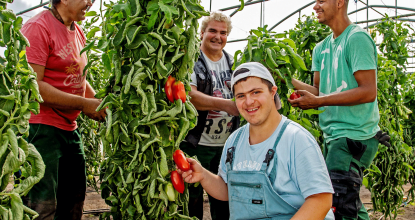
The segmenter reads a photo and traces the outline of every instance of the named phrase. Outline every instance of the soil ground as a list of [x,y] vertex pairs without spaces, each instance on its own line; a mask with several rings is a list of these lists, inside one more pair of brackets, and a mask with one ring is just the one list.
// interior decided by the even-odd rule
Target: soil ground
[[[100,218],[96,215],[94,213],[98,213],[105,210],[109,210],[109,206],[107,206],[101,196],[91,188],[88,188],[87,193],[86,199],[84,207],[84,213],[94,212],[93,214],[84,214],[82,220],[97,220]],[[371,220],[385,220],[381,213],[373,212],[372,208],[372,204],[370,198],[370,192],[365,187],[361,187],[361,198],[362,202],[365,206],[369,213]],[[396,220],[415,220],[415,206],[412,205],[408,205],[400,208]],[[204,206],[204,216],[203,220],[211,220],[208,200],[207,195],[205,195]],[[403,186],[406,191],[410,189],[410,185]]]

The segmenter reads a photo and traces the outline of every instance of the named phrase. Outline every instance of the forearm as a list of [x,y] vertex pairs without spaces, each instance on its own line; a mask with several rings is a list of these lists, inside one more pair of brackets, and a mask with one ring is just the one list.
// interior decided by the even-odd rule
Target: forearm
[[49,106],[49,107],[64,110],[82,110],[86,100],[83,97],[64,92],[59,90],[48,83],[45,82],[38,79],[39,91],[44,101],[44,103],[42,104]]
[[224,201],[228,201],[228,190],[227,185],[221,177],[212,173],[205,169],[204,179],[200,181],[201,184],[205,191],[211,196],[219,200]]
[[217,111],[225,111],[225,107],[229,105],[229,102],[233,102],[231,100],[215,97],[210,96],[198,91],[196,91],[192,89],[189,94],[191,97],[190,102],[194,105],[197,110],[204,111],[212,110]]
[[310,85],[293,78],[292,79],[292,83],[295,89],[298,90],[305,90],[317,96],[319,95],[319,89],[317,87],[313,86]]
[[377,92],[372,93],[374,92],[369,88],[363,87],[358,87],[353,89],[338,93],[318,97],[319,102],[319,106],[352,106],[371,102],[375,101],[377,93]]
[[304,203],[291,220],[323,220],[327,214],[331,207],[332,201],[332,194],[330,193],[320,193],[322,194],[317,194],[307,197]]
[[96,94],[95,91],[89,83],[90,82],[86,81],[86,85],[85,98],[94,98],[95,94]]

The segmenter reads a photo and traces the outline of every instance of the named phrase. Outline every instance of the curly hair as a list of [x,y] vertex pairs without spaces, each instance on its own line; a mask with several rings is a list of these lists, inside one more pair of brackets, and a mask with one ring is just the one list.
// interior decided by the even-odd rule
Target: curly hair
[[215,12],[210,12],[210,16],[206,16],[202,21],[201,27],[201,31],[205,31],[207,27],[209,22],[215,20],[221,22],[225,22],[227,25],[227,35],[229,35],[232,29],[232,26],[230,17],[222,13],[223,12],[213,11]]

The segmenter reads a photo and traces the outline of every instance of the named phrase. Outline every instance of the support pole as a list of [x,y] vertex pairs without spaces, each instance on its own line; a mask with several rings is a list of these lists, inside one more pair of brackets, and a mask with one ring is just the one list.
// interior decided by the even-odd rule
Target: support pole
[[[367,8],[366,6],[367,10],[367,20],[369,20],[369,9],[368,4],[369,6],[369,0],[367,0],[367,6],[366,4]],[[368,31],[369,22],[367,22],[367,29]]]

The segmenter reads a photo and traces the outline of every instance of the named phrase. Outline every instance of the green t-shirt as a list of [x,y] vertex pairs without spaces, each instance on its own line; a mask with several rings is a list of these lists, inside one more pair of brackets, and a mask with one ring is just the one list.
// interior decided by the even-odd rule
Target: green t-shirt
[[[320,72],[319,96],[334,94],[359,87],[354,76],[355,71],[377,69],[377,54],[376,45],[367,32],[357,25],[351,23],[338,38],[333,39],[333,33],[315,47],[313,53],[313,58],[312,71],[316,71]],[[325,112],[319,115],[319,121],[321,128],[324,133],[325,142],[327,143],[338,138],[345,137],[356,140],[365,140],[373,137],[380,130],[378,126],[379,118],[377,99],[373,102],[351,106],[330,106],[320,107],[319,110],[325,110]]]

